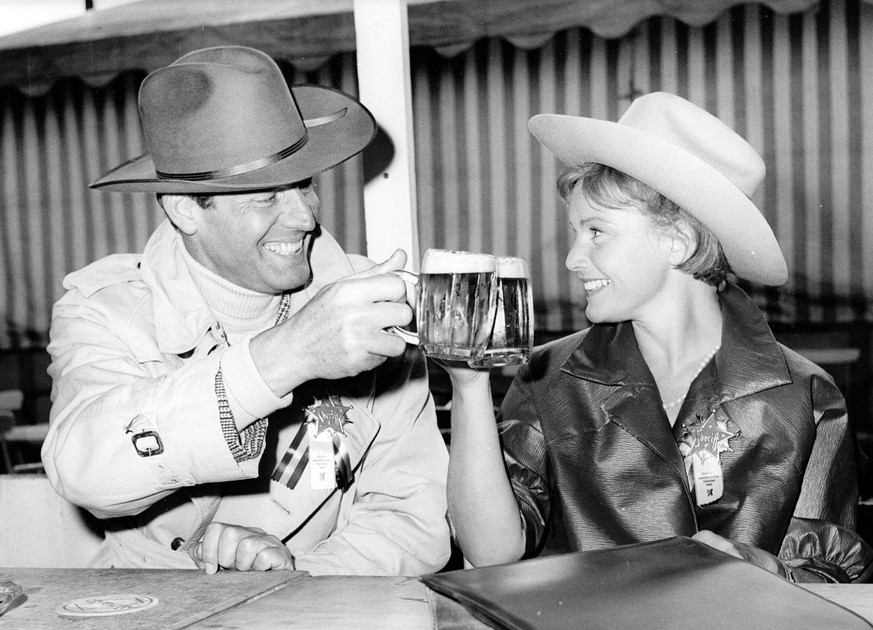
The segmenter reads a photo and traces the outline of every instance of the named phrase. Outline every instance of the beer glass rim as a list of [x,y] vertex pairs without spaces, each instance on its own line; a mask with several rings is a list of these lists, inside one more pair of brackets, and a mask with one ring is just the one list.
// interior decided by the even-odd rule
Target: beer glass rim
[[517,256],[495,256],[495,269],[497,277],[506,278],[519,278],[530,279],[529,267],[525,258]]
[[[495,255],[485,253],[436,248],[430,248],[425,251],[421,264],[421,273],[494,272],[497,266]],[[443,269],[441,262],[451,260]],[[462,265],[457,265],[457,261],[464,261]],[[436,269],[431,269],[432,265]]]

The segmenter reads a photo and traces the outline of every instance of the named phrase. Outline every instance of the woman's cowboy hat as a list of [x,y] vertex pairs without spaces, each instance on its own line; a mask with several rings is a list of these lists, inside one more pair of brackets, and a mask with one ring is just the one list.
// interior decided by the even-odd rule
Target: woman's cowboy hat
[[636,99],[617,123],[588,118],[549,114],[535,115],[529,122],[530,132],[566,165],[580,165],[586,162],[598,162],[617,169],[650,186],[692,214],[711,230],[719,240],[734,272],[741,278],[769,285],[782,285],[787,279],[787,265],[772,229],[750,198],[764,179],[765,165],[756,150],[720,120],[685,99],[668,93],[655,92]]
[[316,86],[294,86],[290,90],[277,64],[265,53],[247,47],[225,46],[197,50],[146,76],[139,90],[139,111],[148,152],[119,166],[92,183],[90,187],[116,191],[191,194],[229,193],[272,188],[302,181],[335,166],[360,152],[375,137],[376,125],[370,112],[354,99],[339,91]]

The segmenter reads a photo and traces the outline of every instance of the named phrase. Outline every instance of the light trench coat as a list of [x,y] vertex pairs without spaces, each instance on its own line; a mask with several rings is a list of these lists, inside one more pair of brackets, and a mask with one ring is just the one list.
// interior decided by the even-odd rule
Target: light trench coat
[[[437,425],[423,356],[415,348],[372,371],[341,381],[311,382],[282,399],[275,396],[266,385],[243,393],[257,417],[270,416],[264,447],[256,457],[237,463],[222,431],[215,388],[217,370],[255,369],[246,342],[229,347],[220,325],[198,293],[181,255],[181,239],[167,221],[154,232],[142,255],[112,255],[69,275],[64,281],[66,295],[54,306],[50,345],[53,407],[42,457],[49,479],[60,496],[106,520],[106,541],[93,565],[122,567],[197,568],[188,553],[211,520],[256,527],[283,540],[295,557],[297,568],[316,574],[416,575],[439,570],[450,557],[445,488],[448,455]],[[305,417],[305,407],[329,397],[348,408],[344,442],[350,454],[355,480],[347,490],[310,490],[309,464],[293,489],[269,479]],[[325,285],[371,265],[365,258],[347,255],[323,228],[314,241],[311,258],[313,282],[293,296],[292,314]],[[142,457],[132,443],[132,435],[153,430],[162,441],[163,453]]]

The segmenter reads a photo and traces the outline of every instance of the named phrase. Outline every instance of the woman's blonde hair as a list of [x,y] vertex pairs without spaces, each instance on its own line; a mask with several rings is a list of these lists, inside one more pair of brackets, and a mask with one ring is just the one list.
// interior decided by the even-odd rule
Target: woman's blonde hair
[[651,221],[656,228],[666,231],[681,230],[693,239],[695,247],[691,255],[676,267],[697,279],[717,287],[720,292],[726,285],[727,277],[731,270],[718,240],[712,232],[691,214],[651,187],[617,169],[598,163],[591,162],[569,168],[557,179],[557,187],[560,195],[567,204],[573,194],[581,194],[592,204],[603,208],[620,209],[635,208]]

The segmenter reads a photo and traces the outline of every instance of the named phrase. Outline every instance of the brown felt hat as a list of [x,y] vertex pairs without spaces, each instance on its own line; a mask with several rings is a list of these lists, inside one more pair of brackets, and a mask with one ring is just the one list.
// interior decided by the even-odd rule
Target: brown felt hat
[[362,151],[376,134],[376,124],[370,112],[355,99],[340,91],[313,85],[288,86],[277,64],[266,53],[243,46],[220,46],[195,51],[145,77],[139,92],[139,111],[148,152],[118,166],[92,183],[90,187],[114,191],[189,194],[231,193],[274,188],[305,180],[337,165]]

